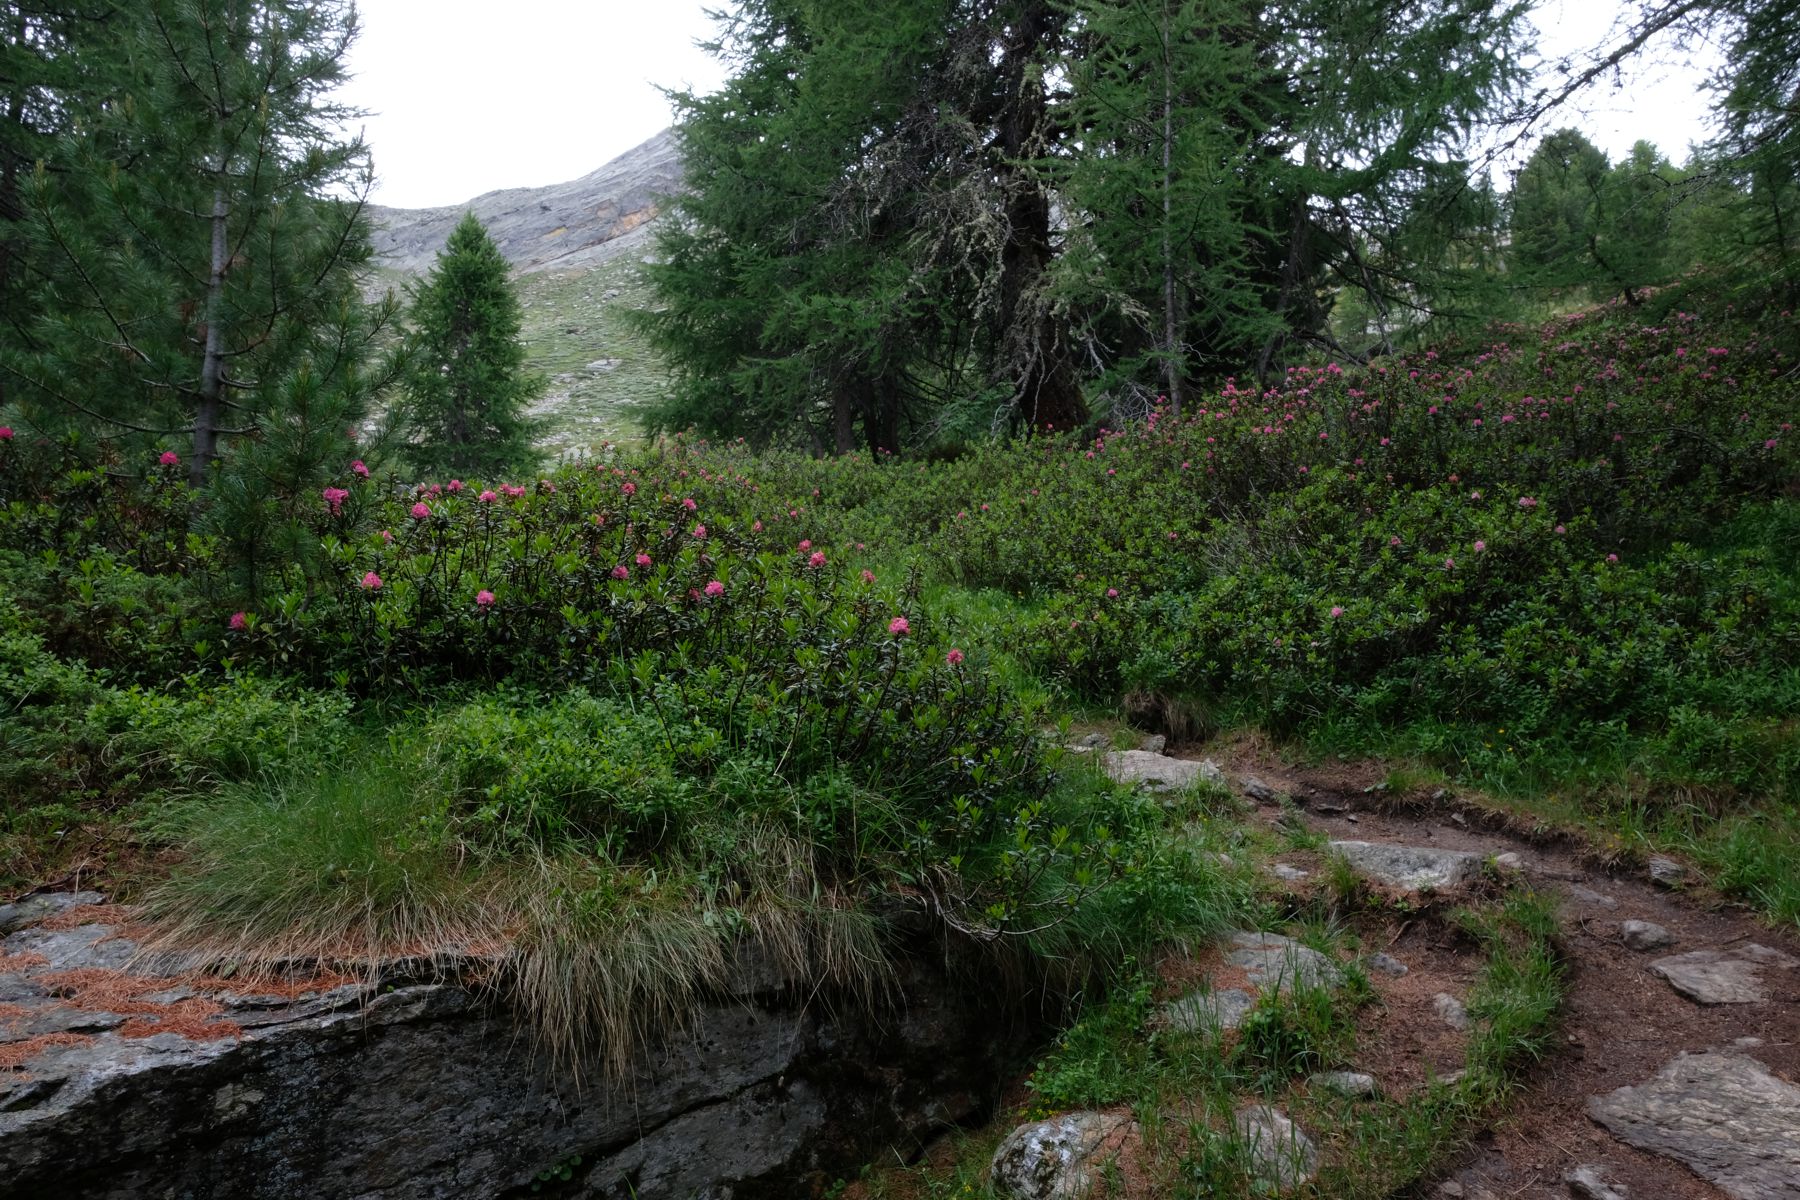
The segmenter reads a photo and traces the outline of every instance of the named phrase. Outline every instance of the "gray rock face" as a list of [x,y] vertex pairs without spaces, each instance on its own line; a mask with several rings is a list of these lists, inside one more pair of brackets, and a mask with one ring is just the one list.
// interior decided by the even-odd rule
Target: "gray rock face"
[[1758,1003],[1768,999],[1763,986],[1763,970],[1768,969],[1792,969],[1800,966],[1800,960],[1754,942],[1721,949],[1703,949],[1655,960],[1648,966],[1652,973],[1668,981],[1678,992],[1699,1003],[1708,1005]]
[[1648,869],[1651,880],[1660,886],[1673,888],[1683,883],[1687,876],[1687,869],[1681,864],[1664,856],[1653,856],[1648,863]]
[[1194,761],[1173,758],[1140,750],[1105,753],[1102,761],[1107,774],[1119,782],[1140,785],[1152,791],[1179,790],[1201,783],[1223,787],[1227,784],[1223,771],[1211,760]]
[[683,172],[673,131],[666,130],[587,175],[567,183],[494,191],[460,204],[428,209],[372,208],[373,246],[382,265],[419,275],[431,268],[457,222],[470,210],[480,218],[508,261],[520,271],[591,265],[636,242],[626,237],[655,217],[664,197],[680,190]]
[[1144,739],[1139,749],[1146,753],[1159,754],[1164,753],[1167,745],[1167,739],[1165,735],[1153,735]]
[[1242,970],[1251,990],[1233,988],[1201,990],[1189,993],[1163,1006],[1162,1019],[1172,1028],[1188,1031],[1227,1030],[1237,1028],[1261,996],[1296,986],[1335,987],[1342,983],[1342,971],[1330,958],[1283,935],[1239,931],[1230,936],[1233,948],[1224,957],[1225,964]]
[[1672,944],[1674,939],[1666,928],[1652,922],[1637,920],[1627,920],[1620,923],[1620,934],[1624,945],[1633,950],[1646,951],[1664,948]]
[[878,1012],[826,1002],[749,954],[730,987],[698,1010],[689,1028],[653,1044],[625,1080],[590,1077],[580,1086],[535,1058],[517,1020],[450,982],[422,982],[416,969],[360,983],[330,977],[264,993],[220,979],[158,978],[129,965],[134,946],[98,925],[60,931],[29,929],[1,940],[0,1000],[0,1192],[9,1200],[135,1200],[139,1197],[252,1200],[414,1200],[521,1194],[539,1172],[581,1159],[555,1195],[600,1200],[809,1193],[814,1182],[919,1140],[991,1104],[1008,1059],[1030,1033],[950,982],[936,955],[922,954],[903,965],[894,1003]]
[[1580,1200],[1628,1200],[1629,1190],[1619,1185],[1615,1185],[1608,1181],[1602,1169],[1594,1165],[1581,1165],[1570,1169],[1564,1173],[1563,1179],[1572,1195]]
[[1709,1053],[1677,1056],[1645,1085],[1624,1088],[1589,1100],[1589,1116],[1627,1143],[1681,1162],[1736,1200],[1800,1200],[1800,1089],[1768,1072],[1759,1062],[1740,1056]]
[[1362,841],[1332,841],[1329,849],[1341,855],[1358,871],[1381,883],[1411,891],[1452,888],[1473,879],[1479,873],[1481,859],[1477,854],[1429,847],[1404,846]]
[[0,935],[9,934],[76,907],[101,904],[104,898],[100,893],[91,892],[59,893],[34,894],[11,904],[0,905]]
[[1245,1145],[1257,1181],[1268,1191],[1285,1192],[1299,1188],[1310,1181],[1318,1166],[1318,1151],[1306,1133],[1283,1112],[1266,1104],[1241,1108],[1234,1117],[1234,1130]]
[[1309,1076],[1307,1082],[1309,1087],[1324,1089],[1349,1098],[1373,1098],[1378,1092],[1377,1083],[1373,1076],[1365,1073],[1345,1071],[1319,1073]]
[[1459,1031],[1466,1031],[1470,1025],[1470,1018],[1466,1008],[1462,1001],[1446,993],[1440,993],[1433,997],[1433,1009],[1442,1020],[1453,1029]]
[[1013,1200],[1078,1200],[1089,1195],[1099,1181],[1099,1170],[1109,1158],[1116,1154],[1135,1124],[1128,1116],[1090,1112],[1074,1112],[1017,1127],[999,1144],[991,1164],[991,1180],[996,1192]]

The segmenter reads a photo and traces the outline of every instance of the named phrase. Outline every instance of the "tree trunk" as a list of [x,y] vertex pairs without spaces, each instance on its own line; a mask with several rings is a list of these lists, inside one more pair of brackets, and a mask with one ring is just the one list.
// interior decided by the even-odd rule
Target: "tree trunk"
[[1035,429],[1069,429],[1084,423],[1088,413],[1067,350],[1051,317],[1037,306],[1037,293],[1052,258],[1049,199],[1027,162],[1043,154],[1036,141],[1046,131],[1047,103],[1042,77],[1033,77],[1032,68],[1061,20],[1057,7],[1045,0],[1027,0],[1010,28],[999,71],[1005,88],[998,124],[1000,154],[996,172],[1004,195],[1008,239],[1001,255],[999,369],[1012,385],[1014,401],[1026,421]]
[[855,449],[854,416],[851,399],[845,390],[840,388],[833,394],[832,413],[833,450],[836,455],[846,455]]
[[1183,403],[1182,387],[1183,367],[1179,350],[1181,321],[1178,309],[1177,284],[1173,248],[1172,192],[1173,188],[1173,65],[1171,59],[1171,36],[1166,11],[1160,30],[1164,87],[1162,164],[1163,168],[1161,250],[1163,271],[1164,341],[1166,392],[1171,416],[1180,417]]
[[205,309],[204,347],[193,432],[193,446],[190,464],[190,483],[197,489],[205,486],[208,470],[217,456],[218,432],[224,385],[224,338],[222,325],[225,276],[229,266],[228,221],[230,209],[223,181],[225,166],[221,153],[220,180],[215,189],[213,208],[210,216],[211,234],[210,268]]

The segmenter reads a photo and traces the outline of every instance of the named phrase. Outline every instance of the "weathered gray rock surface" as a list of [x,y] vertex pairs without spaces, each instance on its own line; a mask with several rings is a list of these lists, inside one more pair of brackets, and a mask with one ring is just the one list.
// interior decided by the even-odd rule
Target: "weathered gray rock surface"
[[1674,939],[1666,928],[1656,923],[1639,920],[1627,920],[1620,923],[1620,934],[1624,945],[1632,950],[1647,951],[1664,948],[1672,944]]
[[1242,970],[1248,988],[1208,988],[1191,992],[1168,1003],[1162,1010],[1163,1019],[1171,1028],[1192,1031],[1236,1029],[1261,996],[1296,986],[1335,987],[1342,983],[1342,971],[1330,958],[1287,937],[1269,933],[1240,931],[1231,935],[1231,948],[1224,957],[1224,965]]
[[7,1200],[227,1200],[395,1200],[512,1196],[543,1171],[581,1159],[555,1195],[595,1200],[781,1197],[808,1194],[812,1183],[919,1140],[991,1104],[1007,1058],[1029,1033],[965,987],[951,987],[937,958],[925,954],[904,964],[894,1003],[877,1013],[831,1002],[787,981],[761,956],[746,955],[732,985],[699,1010],[690,1027],[643,1054],[629,1079],[575,1084],[535,1059],[515,1018],[413,963],[372,982],[327,977],[262,991],[215,978],[163,978],[132,967],[133,944],[105,925],[26,929],[0,941],[0,1190]]
[[1784,953],[1756,943],[1745,943],[1731,947],[1698,950],[1654,960],[1649,966],[1651,972],[1668,981],[1678,992],[1699,1003],[1708,1005],[1760,1003],[1767,999],[1763,976],[1765,969],[1793,969],[1800,966],[1800,961]]
[[1369,1098],[1378,1095],[1378,1084],[1373,1076],[1365,1073],[1349,1071],[1334,1071],[1313,1074],[1307,1078],[1307,1086],[1325,1090],[1350,1098]]
[[1103,757],[1103,766],[1109,776],[1122,783],[1138,784],[1152,791],[1179,790],[1201,783],[1227,787],[1224,772],[1211,760],[1185,760],[1139,750],[1106,753]]
[[991,1162],[991,1181],[996,1191],[1012,1200],[1082,1200],[1094,1190],[1105,1162],[1116,1154],[1135,1124],[1129,1116],[1094,1112],[1073,1112],[1017,1127],[1000,1143]]
[[579,179],[547,186],[514,188],[488,193],[460,204],[424,209],[371,208],[375,256],[385,266],[418,275],[431,268],[457,222],[470,210],[481,219],[507,260],[519,271],[592,265],[638,239],[627,238],[657,216],[662,199],[680,189],[682,168],[674,131],[666,130]]
[[1601,1167],[1592,1164],[1573,1167],[1564,1173],[1563,1179],[1572,1195],[1580,1200],[1628,1200],[1629,1193],[1628,1189],[1610,1182]]
[[1439,993],[1433,997],[1433,1010],[1445,1024],[1457,1031],[1466,1031],[1470,1026],[1470,1017],[1463,1002],[1457,998],[1447,993]]
[[1800,1200],[1800,1088],[1775,1076],[1753,1059],[1736,1055],[1707,1053],[1677,1056],[1644,1085],[1623,1088],[1588,1101],[1589,1116],[1627,1143],[1679,1161],[1736,1200]]
[[1240,1109],[1234,1117],[1234,1130],[1247,1148],[1254,1175],[1265,1190],[1277,1193],[1291,1191],[1310,1181],[1318,1166],[1319,1154],[1308,1135],[1281,1110],[1264,1104]]
[[1412,891],[1452,888],[1466,882],[1479,874],[1481,857],[1473,853],[1428,847],[1407,846],[1361,841],[1332,841],[1329,850],[1341,855],[1359,872],[1379,882]]

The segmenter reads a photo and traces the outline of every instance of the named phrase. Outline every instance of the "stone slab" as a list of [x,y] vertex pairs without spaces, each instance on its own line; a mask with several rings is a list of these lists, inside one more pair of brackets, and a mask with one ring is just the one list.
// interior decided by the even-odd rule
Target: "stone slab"
[[1436,848],[1346,840],[1330,842],[1330,850],[1344,857],[1355,870],[1378,882],[1410,891],[1454,888],[1476,877],[1480,872],[1481,856],[1473,853]]
[[1800,966],[1800,961],[1779,951],[1754,943],[1745,943],[1737,946],[1702,949],[1655,960],[1649,964],[1650,971],[1668,982],[1677,991],[1698,1003],[1709,1005],[1760,1003],[1767,1000],[1763,973],[1767,969],[1792,969]]

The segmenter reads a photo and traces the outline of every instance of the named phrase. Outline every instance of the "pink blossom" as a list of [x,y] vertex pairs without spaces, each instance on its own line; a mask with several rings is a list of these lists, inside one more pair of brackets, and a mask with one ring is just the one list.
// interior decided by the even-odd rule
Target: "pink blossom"
[[365,590],[371,591],[378,590],[383,586],[383,582],[378,574],[373,571],[369,571],[361,578],[360,587]]
[[611,572],[611,577],[615,579],[622,580],[628,579],[630,575],[630,569],[626,566],[621,564],[614,567]]
[[447,485],[449,491],[453,493],[458,493],[464,489],[465,485],[460,479],[453,479]]
[[1453,557],[1447,557],[1444,561],[1444,569],[1453,569],[1455,565]]
[[861,573],[861,577],[864,583],[868,585],[873,585],[876,579],[874,573],[870,570],[864,569]]
[[368,478],[370,474],[369,469],[362,460],[355,460],[351,465],[351,469],[354,474],[361,478]]
[[888,629],[889,633],[897,637],[907,635],[910,631],[910,624],[904,616],[896,616],[890,623]]
[[391,543],[393,539],[391,531],[383,528],[378,534],[384,543]]
[[704,592],[706,596],[713,598],[719,597],[723,594],[725,589],[724,584],[719,580],[715,579],[710,581],[705,585]]
[[764,527],[762,522],[758,519],[753,522],[752,529],[753,533],[761,533]]
[[652,564],[652,557],[645,553],[640,553],[635,558],[636,564],[641,568],[649,568]]
[[496,599],[495,594],[491,590],[481,589],[476,593],[475,602],[478,607],[485,608],[492,607],[495,603]]
[[684,498],[681,503],[684,508],[690,512],[697,510],[697,504],[695,500],[691,498]]
[[1559,523],[1554,530],[1555,533],[1561,535],[1566,533],[1566,527]]
[[946,654],[945,658],[948,665],[953,667],[958,666],[964,662],[965,656],[961,650],[956,648],[951,648]]
[[621,486],[621,493],[625,496],[629,497],[635,494],[637,489],[635,483],[628,481]]
[[13,429],[9,426],[0,426],[0,441],[12,441],[15,435]]
[[1611,563],[1615,563],[1619,562],[1619,556],[1615,553],[1609,553],[1606,557],[1606,562]]
[[812,542],[808,539],[802,539],[797,545],[797,550],[803,553],[812,550]]
[[485,489],[479,493],[477,498],[482,503],[494,503],[498,498],[497,494],[493,491],[489,489]]
[[231,615],[227,625],[231,630],[238,631],[244,630],[247,626],[247,614],[241,610]]
[[1344,614],[1345,610],[1341,605],[1334,605],[1330,610],[1329,616],[1333,619],[1339,618]]
[[179,465],[180,461],[179,457],[173,450],[162,452],[158,459],[159,465],[166,466],[174,466]]
[[423,520],[430,516],[430,509],[425,503],[421,502],[415,504],[411,509],[411,514],[414,519]]
[[321,496],[327,504],[330,512],[334,515],[338,514],[344,501],[349,495],[348,490],[332,487],[322,489]]
[[1473,544],[1473,548],[1475,552],[1480,553],[1485,551],[1486,547],[1485,541],[1477,540]]
[[1105,594],[1108,599],[1116,599],[1119,594],[1116,588],[1108,588]]
[[1525,496],[1518,499],[1518,506],[1522,509],[1528,510],[1536,507],[1538,502],[1533,497]]
[[707,527],[703,524],[697,524],[692,531],[692,535],[695,539],[704,540],[707,536]]
[[824,566],[827,561],[827,556],[821,551],[816,551],[807,559],[809,567],[816,568]]

